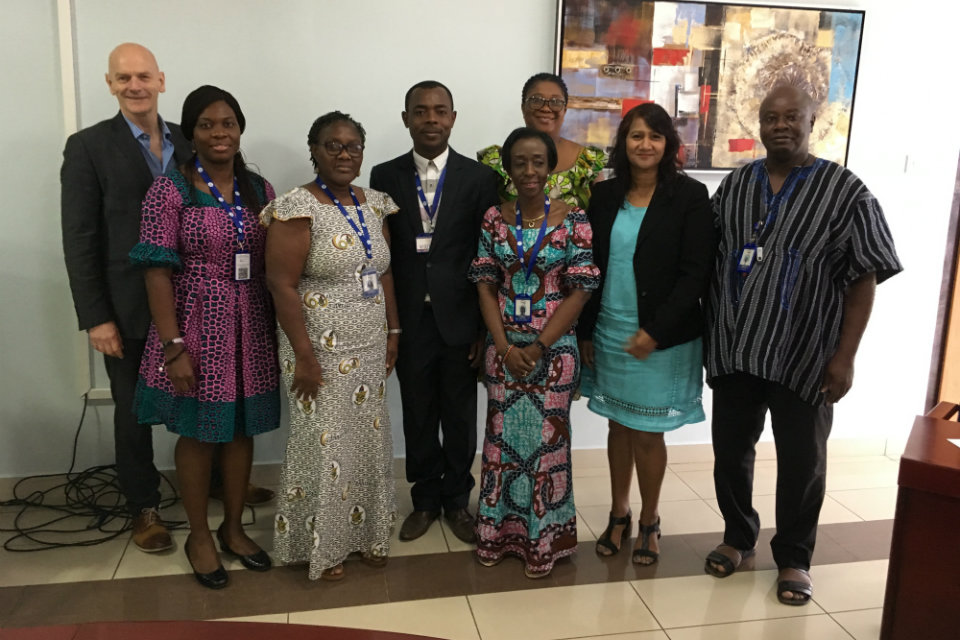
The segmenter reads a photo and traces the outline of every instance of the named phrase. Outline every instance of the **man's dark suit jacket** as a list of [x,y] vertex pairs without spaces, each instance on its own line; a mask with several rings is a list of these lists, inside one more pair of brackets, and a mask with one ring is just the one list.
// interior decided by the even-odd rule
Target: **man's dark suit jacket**
[[[717,239],[707,188],[701,183],[682,174],[669,184],[658,183],[638,233],[633,262],[636,283],[639,325],[658,342],[659,350],[694,340],[703,333],[702,298],[705,294],[715,262]],[[593,185],[588,215],[593,232],[593,247],[594,259],[604,277],[608,266],[611,234],[617,213],[623,202],[623,191],[617,188],[615,178]],[[591,340],[600,308],[604,283],[602,279],[597,295],[592,295],[580,317],[577,333],[580,339]]]
[[[154,180],[139,145],[120,112],[116,116],[75,133],[67,139],[61,171],[61,208],[64,255],[80,330],[86,330],[109,321],[116,321],[121,337],[129,339],[144,339],[151,319],[148,306],[142,270],[132,267],[127,255],[139,240],[142,200]],[[191,151],[178,126],[168,122],[175,148],[173,163],[180,164],[189,159]]]
[[411,151],[374,167],[370,179],[371,188],[385,192],[398,204],[400,211],[388,218],[391,241],[391,262],[401,326],[405,335],[413,334],[420,319],[426,294],[430,294],[432,307],[441,336],[448,345],[464,345],[476,340],[481,323],[476,285],[468,280],[467,274],[471,261],[476,257],[483,214],[500,200],[497,194],[498,176],[491,169],[457,153],[451,148],[448,156],[445,182],[436,219],[436,226],[430,250],[427,254],[416,253],[415,239],[423,230],[415,184],[415,166]]

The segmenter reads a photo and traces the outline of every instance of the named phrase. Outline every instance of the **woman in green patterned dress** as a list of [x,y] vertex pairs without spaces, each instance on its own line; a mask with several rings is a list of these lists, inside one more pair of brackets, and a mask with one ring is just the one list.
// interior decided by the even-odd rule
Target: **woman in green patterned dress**
[[[521,109],[526,126],[545,133],[553,140],[558,156],[557,166],[551,171],[546,183],[550,197],[562,200],[572,207],[587,208],[592,185],[607,162],[607,154],[599,148],[581,145],[571,140],[560,137],[569,97],[567,88],[562,78],[550,73],[539,73],[526,80],[522,90]],[[517,189],[504,166],[500,145],[493,145],[478,152],[478,160],[497,171],[503,181],[500,187],[501,201],[508,202],[518,199]]]

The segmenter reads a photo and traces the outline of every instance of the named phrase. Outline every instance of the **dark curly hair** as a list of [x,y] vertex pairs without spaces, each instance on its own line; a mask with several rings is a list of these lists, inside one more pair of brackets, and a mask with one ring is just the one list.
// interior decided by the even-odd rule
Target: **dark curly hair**
[[[338,122],[348,122],[356,128],[360,136],[362,144],[365,144],[365,130],[362,125],[348,114],[336,110],[325,114],[316,119],[311,126],[308,135],[308,146],[319,144],[319,135],[322,130],[331,125]],[[310,159],[315,169],[316,167],[316,162],[311,152]]]
[[558,162],[558,154],[555,143],[549,135],[538,130],[528,127],[521,127],[512,131],[508,136],[501,149],[501,162],[505,170],[509,173],[511,169],[511,150],[515,143],[524,139],[537,139],[543,142],[547,149],[547,156],[549,172],[553,172]]
[[452,93],[449,88],[439,81],[431,80],[425,80],[415,84],[406,92],[404,100],[404,111],[409,110],[409,104],[413,93],[418,89],[426,89],[426,90],[438,88],[443,89],[447,94],[450,100],[450,105],[451,111],[454,107],[454,105]]
[[[189,93],[185,99],[182,108],[180,124],[184,137],[189,141],[193,141],[195,128],[202,112],[213,103],[224,101],[234,113],[241,134],[245,131],[246,123],[245,117],[236,98],[227,91],[213,85],[203,85]],[[233,168],[241,200],[252,213],[258,215],[265,205],[254,186],[252,177],[253,173],[248,168],[240,151],[234,155]],[[193,157],[184,166],[184,175],[192,190],[197,188],[193,186],[197,173],[193,160],[198,156],[194,150]]]
[[563,79],[559,76],[552,73],[545,72],[541,72],[530,77],[523,85],[522,90],[521,103],[526,100],[529,92],[533,86],[540,82],[550,82],[559,86],[563,94],[565,103],[569,98],[568,89]]

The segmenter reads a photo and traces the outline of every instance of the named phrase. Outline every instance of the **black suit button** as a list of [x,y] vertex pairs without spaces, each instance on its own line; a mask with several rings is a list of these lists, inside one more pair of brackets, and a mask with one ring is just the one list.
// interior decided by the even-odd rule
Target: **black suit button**
[[429,268],[433,265],[432,264],[431,262],[427,262],[426,265],[427,268]]
[[643,291],[639,293],[641,297],[645,297],[647,296],[647,292],[646,291]]

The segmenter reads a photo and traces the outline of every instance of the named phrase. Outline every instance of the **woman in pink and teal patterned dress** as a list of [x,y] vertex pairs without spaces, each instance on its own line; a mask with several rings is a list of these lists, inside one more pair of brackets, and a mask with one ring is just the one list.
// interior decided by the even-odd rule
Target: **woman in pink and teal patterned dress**
[[484,217],[478,254],[471,267],[470,278],[477,283],[483,317],[489,331],[485,359],[485,380],[488,392],[488,413],[484,440],[477,525],[477,558],[482,565],[493,566],[509,553],[523,558],[528,578],[548,576],[557,560],[574,553],[577,541],[570,455],[570,403],[579,382],[580,360],[573,327],[592,290],[599,285],[599,271],[592,261],[592,233],[584,211],[543,195],[547,177],[557,162],[557,150],[548,134],[525,127],[512,132],[504,144],[505,167],[518,191],[518,200],[490,209]]
[[279,426],[279,377],[273,312],[264,277],[265,230],[258,224],[258,213],[275,194],[270,184],[246,168],[238,145],[246,123],[238,103],[226,90],[204,85],[186,97],[180,126],[197,151],[191,160],[157,178],[144,199],[139,243],[129,254],[134,264],[145,267],[146,286],[153,320],[141,365],[136,400],[137,417],[142,424],[165,424],[170,431],[179,435],[175,452],[177,474],[191,532],[183,547],[199,583],[209,588],[224,588],[228,580],[209,530],[207,512],[211,462],[216,447],[222,443],[221,461],[224,489],[224,521],[216,532],[222,550],[253,571],[265,571],[272,565],[269,556],[244,533],[241,520],[252,460],[253,436]]

